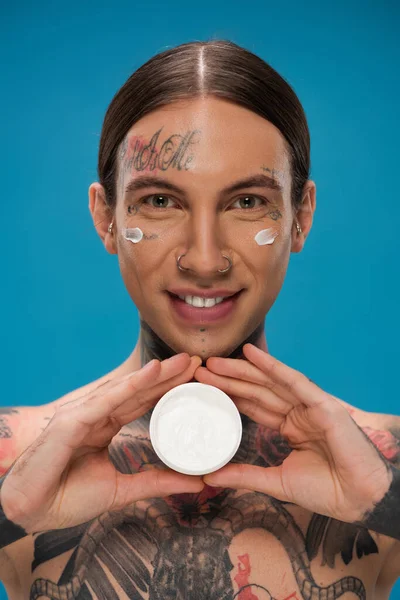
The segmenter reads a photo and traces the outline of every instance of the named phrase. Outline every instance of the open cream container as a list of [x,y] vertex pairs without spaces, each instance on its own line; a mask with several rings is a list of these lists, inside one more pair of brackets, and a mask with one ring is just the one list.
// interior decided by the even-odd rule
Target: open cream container
[[162,397],[154,408],[150,422],[150,438],[154,449],[159,458],[169,467],[181,473],[192,475],[204,475],[217,470],[229,462],[238,449],[242,435],[242,425],[239,412],[230,397],[216,387],[196,382],[191,382],[174,387]]

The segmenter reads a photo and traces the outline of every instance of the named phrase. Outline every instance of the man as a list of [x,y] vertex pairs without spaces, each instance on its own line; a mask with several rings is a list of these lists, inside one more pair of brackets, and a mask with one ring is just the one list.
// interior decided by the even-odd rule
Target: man
[[[329,395],[304,376],[269,356],[263,322],[283,283],[290,253],[301,251],[312,225],[317,189],[310,179],[301,182],[300,195],[293,200],[299,173],[290,136],[277,126],[279,115],[268,119],[227,93],[213,91],[213,78],[231,68],[241,77],[254,80],[261,96],[263,91],[255,73],[262,61],[232,44],[213,42],[180,46],[148,62],[134,81],[137,96],[146,97],[139,79],[160,90],[165,100],[154,103],[130,124],[125,112],[115,108],[119,102],[132,103],[128,82],[111,105],[104,122],[99,162],[100,181],[89,186],[89,202],[94,224],[108,252],[117,254],[122,276],[141,317],[141,335],[130,357],[116,370],[47,406],[7,410],[4,419],[3,467],[6,471],[1,488],[1,576],[11,598],[134,598],[203,600],[324,599],[348,596],[386,598],[400,571],[400,515],[398,417],[367,413]],[[164,468],[152,449],[148,432],[150,410],[167,390],[191,380],[212,384],[229,394],[243,415],[244,437],[233,462],[219,471],[203,478],[183,475]],[[276,111],[289,97],[288,86],[273,73],[281,92]],[[292,96],[283,123],[291,116],[304,124]],[[173,78],[192,94],[180,97],[179,87],[167,88]]]

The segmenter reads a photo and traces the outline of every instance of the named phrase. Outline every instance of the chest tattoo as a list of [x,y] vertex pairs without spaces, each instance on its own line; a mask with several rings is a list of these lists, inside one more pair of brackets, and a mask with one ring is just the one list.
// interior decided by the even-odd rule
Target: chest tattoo
[[[367,530],[320,515],[312,516],[305,535],[285,504],[261,493],[212,488],[207,487],[201,492],[139,501],[121,511],[105,514],[80,526],[37,534],[35,538],[34,558],[32,572],[40,565],[68,551],[72,553],[57,582],[41,577],[35,580],[31,588],[30,599],[68,600],[119,599],[115,583],[132,600],[235,600],[274,600],[267,589],[252,579],[248,554],[239,556],[239,571],[235,577],[229,551],[233,538],[245,530],[256,528],[265,530],[276,538],[285,550],[298,588],[292,595],[294,600],[335,600],[350,591],[362,600],[366,599],[365,587],[359,578],[351,576],[343,577],[323,588],[317,584],[311,571],[311,562],[322,549],[322,563],[334,569],[338,554],[345,564],[369,554],[378,552],[378,548]],[[268,466],[280,464],[291,450],[278,433],[247,420],[244,429],[244,438],[233,461]],[[149,442],[146,422],[135,426],[135,431],[125,433],[110,449],[110,457],[118,470],[126,474],[162,467]],[[265,564],[266,576],[269,566]]]

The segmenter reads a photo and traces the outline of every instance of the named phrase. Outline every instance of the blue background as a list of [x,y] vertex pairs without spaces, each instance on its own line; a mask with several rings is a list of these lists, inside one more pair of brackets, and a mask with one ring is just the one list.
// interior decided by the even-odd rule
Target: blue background
[[[267,337],[271,353],[318,382],[321,387],[363,409],[398,414],[398,338],[400,333],[398,303],[398,242],[400,230],[400,206],[398,197],[399,81],[399,4],[395,2],[338,1],[331,3],[287,1],[282,3],[219,1],[157,3],[111,2],[42,2],[1,3],[0,48],[3,63],[0,100],[1,128],[1,273],[2,405],[34,405],[46,403],[98,377],[120,364],[134,348],[138,332],[137,314],[121,280],[116,257],[106,253],[92,225],[88,209],[87,187],[96,179],[96,158],[103,116],[113,95],[135,69],[157,52],[187,41],[225,37],[248,48],[269,62],[293,85],[307,112],[312,139],[312,178],[317,182],[317,209],[314,226],[303,253],[292,256],[285,285],[267,320]],[[400,598],[400,584],[396,586],[391,598]]]

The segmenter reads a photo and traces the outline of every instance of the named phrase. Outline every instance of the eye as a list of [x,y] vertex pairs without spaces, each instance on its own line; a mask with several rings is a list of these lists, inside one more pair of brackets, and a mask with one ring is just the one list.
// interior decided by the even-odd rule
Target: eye
[[143,198],[142,203],[149,206],[153,208],[169,208],[168,203],[169,201],[173,202],[169,196],[160,194],[153,194],[153,195]]
[[[259,208],[257,207],[267,204],[266,200],[260,197],[252,195],[243,196],[237,200],[235,202],[232,206],[234,208],[250,209]],[[235,206],[238,202],[240,206]]]

